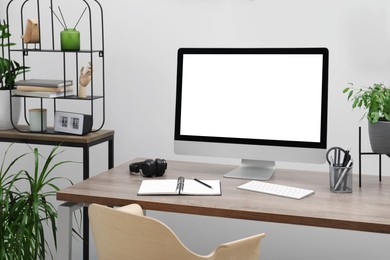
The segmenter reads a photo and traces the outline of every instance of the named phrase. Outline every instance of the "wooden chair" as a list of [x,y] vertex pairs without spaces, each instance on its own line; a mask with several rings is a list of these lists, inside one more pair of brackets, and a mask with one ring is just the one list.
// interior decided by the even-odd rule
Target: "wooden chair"
[[89,208],[89,218],[97,250],[97,253],[100,260],[111,259],[122,260],[120,259],[133,260],[137,259],[144,260],[171,260],[175,259],[186,260],[197,260],[201,259],[218,260],[258,260],[260,252],[260,241],[266,234],[262,234],[256,235],[232,242],[226,243],[219,246],[211,254],[204,256],[195,253],[189,250],[178,238],[170,228],[158,220],[143,215],[143,209],[137,204],[133,204],[118,208],[112,208],[95,204],[91,204]]

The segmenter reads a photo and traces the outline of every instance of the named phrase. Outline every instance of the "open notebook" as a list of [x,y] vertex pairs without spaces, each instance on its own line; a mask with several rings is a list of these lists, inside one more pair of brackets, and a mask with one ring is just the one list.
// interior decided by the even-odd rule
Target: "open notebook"
[[179,179],[144,180],[142,182],[137,195],[191,195],[202,196],[221,195],[221,189],[220,180],[201,180],[200,182],[192,179],[185,179],[182,177],[177,178]]

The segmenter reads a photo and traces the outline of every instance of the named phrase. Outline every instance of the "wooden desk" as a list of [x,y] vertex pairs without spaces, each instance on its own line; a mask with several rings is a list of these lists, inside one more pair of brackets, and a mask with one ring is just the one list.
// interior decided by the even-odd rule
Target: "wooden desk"
[[[52,145],[54,146],[59,145],[67,147],[77,147],[83,149],[83,180],[88,179],[90,170],[89,157],[89,148],[101,143],[108,142],[108,170],[114,167],[114,130],[100,130],[83,136],[63,134],[53,134],[37,133],[21,132],[14,129],[10,130],[4,130],[0,131],[0,142],[23,143],[46,145]],[[84,209],[84,227],[83,229],[84,239],[89,240],[89,225],[87,216],[88,212],[87,209]],[[84,248],[84,259],[89,259],[89,251],[87,245]]]
[[[364,188],[359,189],[356,181],[354,180],[353,193],[341,194],[332,193],[329,189],[329,178],[327,173],[287,170],[277,170],[270,182],[316,190],[315,194],[301,200],[297,200],[236,189],[236,187],[249,181],[245,180],[223,178],[223,174],[236,167],[235,166],[168,161],[168,169],[162,178],[176,178],[181,175],[189,178],[196,177],[200,179],[220,179],[222,187],[222,196],[209,196],[205,199],[200,199],[196,196],[137,196],[139,185],[144,178],[137,175],[129,175],[128,162],[61,191],[57,193],[57,199],[73,203],[63,204],[59,223],[67,223],[66,217],[76,207],[74,203],[96,203],[113,206],[121,206],[133,203],[139,203],[144,209],[182,213],[243,219],[333,228],[384,233],[390,233],[390,188],[381,186],[390,185],[390,177],[383,178],[382,184],[378,183],[377,176],[363,176],[365,184]],[[65,233],[65,239],[69,239],[71,234],[69,226],[62,226],[60,232]],[[69,259],[66,250],[61,248],[61,259]],[[57,243],[61,245],[65,244],[67,240]]]

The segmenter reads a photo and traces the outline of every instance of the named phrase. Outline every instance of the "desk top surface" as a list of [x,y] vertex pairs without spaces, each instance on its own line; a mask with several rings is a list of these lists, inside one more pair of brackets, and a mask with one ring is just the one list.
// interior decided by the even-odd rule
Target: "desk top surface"
[[78,143],[82,144],[87,143],[91,143],[103,139],[111,137],[115,134],[113,130],[100,130],[96,132],[88,133],[90,134],[79,136],[81,135],[62,134],[60,133],[56,134],[36,133],[32,133],[27,131],[25,127],[19,127],[23,130],[25,130],[28,132],[21,132],[15,129],[7,130],[0,130],[0,141],[19,142],[37,142],[41,141],[49,143],[52,142],[56,143],[60,142],[71,143]]
[[222,175],[238,166],[224,165],[168,161],[168,168],[164,176],[159,178],[176,178],[181,175],[187,178],[212,179],[221,179],[222,196],[137,196],[137,192],[144,177],[129,174],[128,162],[58,192],[57,200],[81,203],[96,203],[114,206],[121,206],[133,203],[139,203],[144,209],[183,213],[253,220],[343,229],[386,233],[390,233],[390,177],[384,177],[381,184],[376,176],[363,175],[363,187],[359,188],[355,179],[352,193],[337,194],[329,191],[329,178],[327,173],[291,170],[277,169],[272,179],[268,182],[315,190],[315,194],[300,200],[292,199],[237,189],[238,186],[250,180],[224,178]]

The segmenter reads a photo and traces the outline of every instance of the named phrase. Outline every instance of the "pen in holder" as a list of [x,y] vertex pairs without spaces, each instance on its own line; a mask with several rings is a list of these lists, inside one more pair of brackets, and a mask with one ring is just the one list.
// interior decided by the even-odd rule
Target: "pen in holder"
[[352,160],[345,166],[337,166],[329,165],[330,188],[331,191],[338,193],[351,193],[352,191]]

